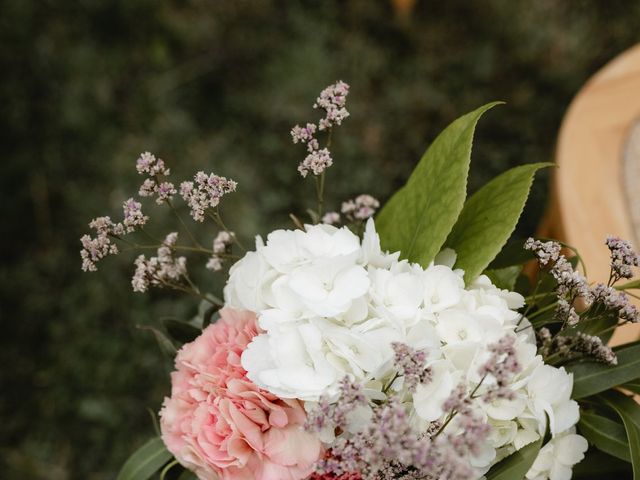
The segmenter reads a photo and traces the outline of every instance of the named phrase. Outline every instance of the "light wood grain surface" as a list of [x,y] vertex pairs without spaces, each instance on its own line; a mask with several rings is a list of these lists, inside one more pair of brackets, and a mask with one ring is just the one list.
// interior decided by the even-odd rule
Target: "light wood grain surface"
[[[554,175],[551,212],[544,227],[547,235],[557,237],[578,248],[588,267],[588,276],[591,281],[607,281],[609,270],[609,252],[603,241],[607,235],[616,235],[629,240],[636,246],[640,246],[631,218],[627,188],[632,188],[640,183],[640,178],[630,179],[624,177],[625,172],[634,170],[624,167],[624,154],[629,133],[640,117],[640,44],[621,54],[591,78],[574,99],[563,121],[557,142],[556,161],[559,167]],[[611,342],[619,344],[640,338],[640,325],[620,327]],[[637,158],[626,161],[640,162]]]

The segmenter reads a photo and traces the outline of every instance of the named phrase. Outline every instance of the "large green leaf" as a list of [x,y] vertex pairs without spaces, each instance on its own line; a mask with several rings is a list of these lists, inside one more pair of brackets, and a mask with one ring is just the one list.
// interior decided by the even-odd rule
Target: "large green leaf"
[[640,405],[631,398],[617,391],[612,390],[599,395],[597,398],[614,410],[619,415],[623,422],[626,430],[628,443],[630,448],[631,462],[633,466],[634,480],[640,480]]
[[631,461],[629,446],[624,425],[594,412],[589,412],[581,411],[580,420],[578,427],[581,434],[591,443],[604,452],[628,462]]
[[595,480],[610,479],[623,480],[632,478],[632,468],[631,464],[617,458],[604,453],[595,448],[590,448],[584,459],[581,462],[574,466],[572,480]]
[[618,365],[612,366],[592,361],[577,361],[564,365],[567,371],[573,373],[574,379],[574,384],[572,398],[578,399],[599,393],[623,384],[640,378],[640,346],[639,342],[614,348],[618,361]]
[[524,479],[526,474],[533,464],[542,445],[542,437],[540,439],[526,446],[507,457],[492,467],[486,475],[487,480],[519,480]]
[[465,280],[469,282],[478,276],[491,262],[501,250],[513,232],[522,212],[537,170],[554,164],[548,163],[535,163],[516,167],[505,172],[489,182],[468,199],[444,245],[451,248],[457,252],[456,267],[465,270]]
[[441,248],[462,209],[466,195],[466,189],[474,131],[477,123],[482,114],[500,102],[495,102],[486,105],[457,119],[444,130],[434,141],[423,156],[405,185],[388,201],[377,217],[376,223],[383,248],[392,251],[400,251],[403,257],[427,267]]
[[150,440],[131,455],[125,463],[117,476],[117,480],[147,480],[172,458],[171,453],[167,451],[161,439],[157,437]]

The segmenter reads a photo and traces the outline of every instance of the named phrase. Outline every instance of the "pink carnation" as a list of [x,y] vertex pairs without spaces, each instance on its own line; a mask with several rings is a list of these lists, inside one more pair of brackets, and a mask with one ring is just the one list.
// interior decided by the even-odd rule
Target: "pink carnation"
[[200,479],[269,480],[298,480],[306,478],[312,473],[314,464],[323,453],[319,440],[304,430],[306,414],[301,403],[294,399],[281,399],[270,393],[260,389],[248,380],[240,361],[241,353],[258,332],[255,313],[224,308],[218,322],[207,327],[196,340],[183,346],[176,358],[176,370],[172,374],[172,396],[165,399],[160,415],[163,440],[169,450],[183,466],[195,472]]

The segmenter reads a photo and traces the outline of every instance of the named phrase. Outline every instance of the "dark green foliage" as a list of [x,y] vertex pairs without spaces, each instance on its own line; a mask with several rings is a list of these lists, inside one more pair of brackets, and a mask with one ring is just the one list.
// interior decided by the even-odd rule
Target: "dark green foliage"
[[[508,0],[421,2],[408,20],[395,19],[389,2],[360,0],[315,2],[114,0],[50,1],[4,0],[0,17],[0,143],[2,150],[1,198],[3,255],[0,273],[0,310],[3,323],[0,380],[0,471],[5,479],[112,479],[127,456],[154,434],[146,406],[157,410],[167,389],[171,358],[163,355],[150,331],[134,328],[138,324],[161,328],[162,318],[190,319],[197,314],[197,303],[155,293],[146,296],[130,293],[131,258],[108,259],[97,274],[81,274],[77,243],[90,218],[105,214],[119,216],[120,202],[133,194],[139,181],[132,164],[140,151],[150,149],[170,163],[176,180],[202,168],[239,180],[238,192],[225,198],[223,208],[231,225],[245,240],[286,222],[289,211],[302,215],[313,199],[311,181],[300,182],[295,168],[303,153],[289,143],[288,128],[314,114],[310,103],[322,87],[340,78],[353,85],[348,105],[352,115],[334,137],[335,165],[327,174],[328,208],[337,208],[344,198],[367,191],[385,201],[406,179],[428,144],[454,118],[495,98],[505,99],[507,106],[486,117],[478,128],[469,183],[470,193],[513,165],[550,160],[560,120],[576,90],[606,61],[638,41],[639,5],[624,1],[527,2]],[[545,207],[545,181],[537,181],[516,233],[522,238],[532,233]],[[205,290],[219,294],[221,280],[203,274],[199,279]],[[163,234],[168,223],[161,215],[150,228]],[[213,231],[199,230],[202,241],[210,243]]]

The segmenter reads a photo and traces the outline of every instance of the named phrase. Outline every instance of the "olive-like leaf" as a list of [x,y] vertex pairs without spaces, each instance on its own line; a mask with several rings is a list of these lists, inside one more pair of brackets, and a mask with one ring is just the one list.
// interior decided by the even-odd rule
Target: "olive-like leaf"
[[150,440],[132,454],[125,463],[117,476],[117,480],[147,480],[172,458],[171,454],[166,448],[163,441],[157,437]]

